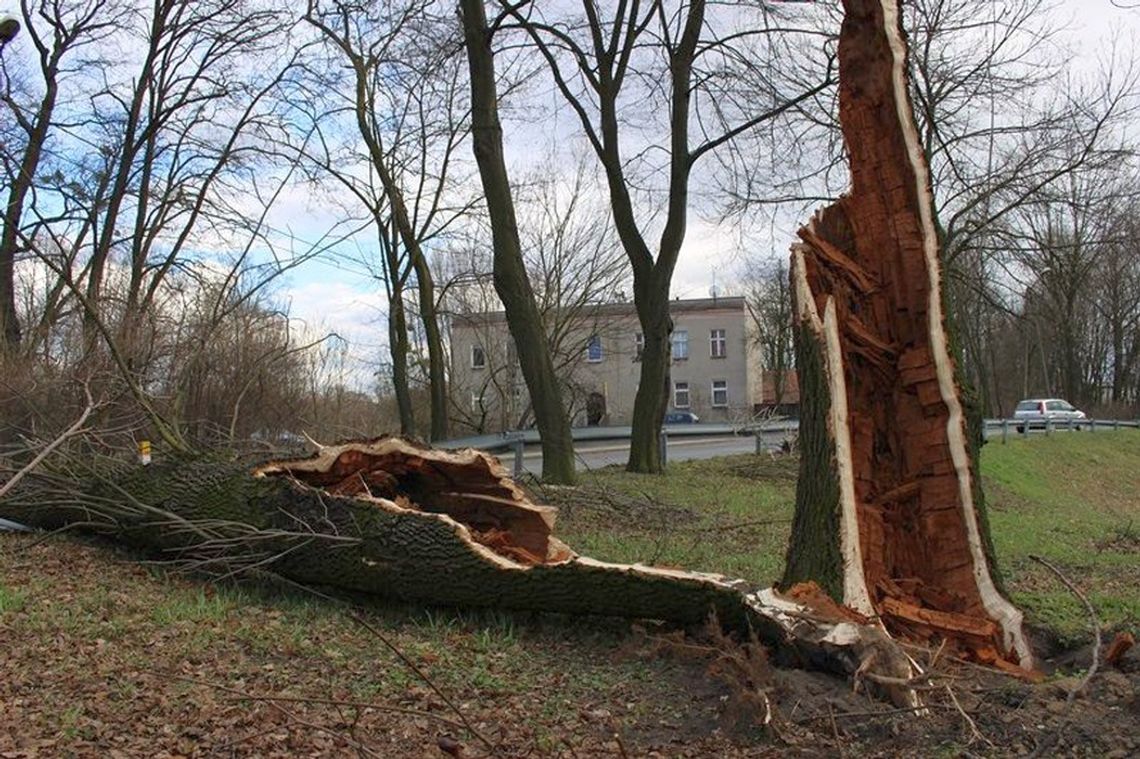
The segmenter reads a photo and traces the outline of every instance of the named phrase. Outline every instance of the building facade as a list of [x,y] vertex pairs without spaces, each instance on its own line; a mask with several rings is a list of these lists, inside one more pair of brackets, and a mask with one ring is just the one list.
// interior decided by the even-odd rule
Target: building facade
[[[673,300],[670,309],[673,325],[669,411],[691,411],[704,422],[747,420],[761,399],[761,369],[744,297]],[[553,335],[553,360],[575,425],[630,425],[638,383],[643,338],[633,303],[588,306],[547,332]],[[458,420],[475,430],[492,431],[527,426],[529,400],[503,312],[488,312],[455,317],[451,324],[452,384]]]

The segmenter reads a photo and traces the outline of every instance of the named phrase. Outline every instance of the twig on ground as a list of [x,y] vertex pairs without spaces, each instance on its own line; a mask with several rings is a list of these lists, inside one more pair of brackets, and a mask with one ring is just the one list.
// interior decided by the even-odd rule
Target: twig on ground
[[264,701],[290,719],[302,726],[327,734],[345,741],[359,752],[367,756],[379,759],[382,755],[370,749],[358,740],[339,731],[306,721],[302,719],[272,698],[257,697],[235,688],[221,684],[170,673],[152,670],[152,673],[160,677],[178,680],[212,688],[233,694],[245,700]]
[[691,533],[727,532],[751,527],[775,525],[778,524],[790,524],[792,520],[789,518],[775,518],[769,519],[752,520],[734,523],[714,525],[704,527],[690,528],[678,530],[678,532]]
[[[952,709],[952,706],[941,704],[926,704],[921,706],[909,707],[902,707],[893,709],[839,712],[838,716],[844,719],[868,717],[887,717],[918,713],[931,709]],[[834,715],[829,709],[828,713],[815,714],[806,716],[791,722],[794,724],[799,725],[824,719],[834,719]]]
[[980,740],[993,748],[994,745],[979,729],[974,719],[968,715],[959,702],[952,688],[948,684],[945,689],[951,700],[954,706],[966,722],[970,729],[972,734],[970,744],[975,740]]
[[613,732],[613,739],[615,740],[621,759],[629,759],[629,755],[620,734],[620,729],[616,722],[611,723],[611,728]]
[[1094,634],[1094,642],[1091,663],[1088,671],[1079,684],[1069,691],[1066,701],[1070,705],[1079,692],[1086,688],[1099,667],[1100,653],[1102,644],[1101,629],[1099,618],[1094,608],[1088,599],[1062,571],[1050,562],[1039,556],[1030,554],[1029,558],[1047,568],[1081,601],[1088,613]]
[[460,719],[466,728],[490,750],[494,750],[496,746],[474,726],[463,712],[434,682],[425,672],[382,633],[364,619],[362,615],[355,610],[351,610],[348,615],[357,623],[379,640],[423,681]]
[[474,726],[463,711],[440,689],[428,675],[387,637],[372,625],[355,609],[342,600],[321,592],[289,578],[271,573],[267,573],[284,583],[327,601],[348,606],[349,617],[376,638],[410,669],[447,705],[463,724],[464,728],[477,738],[490,751],[495,751],[495,745]]
[[828,714],[830,725],[837,749],[840,757],[844,756],[843,744],[840,737],[834,713],[834,709],[832,703],[828,700]]
[[349,707],[357,709],[370,709],[430,719],[460,730],[465,729],[464,724],[431,712],[370,702],[324,698],[319,697],[287,696],[245,694],[240,696],[235,696],[233,700],[242,700],[289,703],[306,703],[322,705]]

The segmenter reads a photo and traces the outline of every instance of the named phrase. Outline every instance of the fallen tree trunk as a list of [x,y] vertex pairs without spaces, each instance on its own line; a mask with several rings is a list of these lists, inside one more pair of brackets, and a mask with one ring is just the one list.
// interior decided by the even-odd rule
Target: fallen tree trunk
[[[0,515],[48,529],[77,525],[166,553],[187,566],[229,575],[259,567],[304,583],[427,603],[659,619],[682,623],[702,623],[713,612],[725,626],[754,630],[784,661],[851,675],[864,670],[904,681],[911,673],[909,660],[881,630],[855,615],[820,600],[809,585],[784,596],[715,574],[600,562],[578,555],[551,534],[556,510],[532,503],[494,458],[474,450],[452,453],[426,449],[393,437],[326,447],[309,459],[277,461],[249,471],[235,465],[202,459],[122,468],[83,488],[65,487],[49,474],[0,503]],[[907,687],[887,688],[894,701],[913,706],[913,694]]]
[[993,576],[993,558],[977,471],[977,448],[969,432],[946,310],[930,176],[917,133],[906,83],[906,48],[896,0],[844,0],[846,13],[839,44],[840,117],[852,173],[851,192],[820,212],[798,233],[801,240],[792,250],[792,280],[802,403],[800,431],[802,457],[795,515],[784,584],[813,580],[850,608],[880,619],[889,631],[910,639],[949,641],[951,651],[987,664],[1032,668],[1032,655],[1022,628],[1022,614],[1003,596]]

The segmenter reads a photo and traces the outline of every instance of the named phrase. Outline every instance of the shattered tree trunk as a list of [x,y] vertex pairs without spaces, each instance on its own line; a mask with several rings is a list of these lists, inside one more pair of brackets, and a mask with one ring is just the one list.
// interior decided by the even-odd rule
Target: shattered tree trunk
[[840,118],[851,167],[852,191],[811,219],[792,250],[792,282],[802,403],[800,434],[802,457],[795,515],[784,584],[813,580],[850,608],[881,619],[887,630],[913,640],[947,639],[960,655],[1000,666],[1033,667],[1020,612],[1003,596],[994,579],[992,552],[977,473],[977,451],[969,433],[944,297],[930,177],[916,129],[906,84],[906,49],[896,0],[844,0],[846,12],[839,44]]
[[[862,671],[902,680],[910,676],[909,661],[881,629],[823,599],[806,587],[784,596],[715,574],[606,563],[579,556],[551,534],[556,510],[532,503],[495,458],[472,450],[454,453],[425,449],[395,437],[327,447],[312,458],[274,462],[249,471],[233,464],[196,460],[120,468],[81,490],[58,488],[59,478],[48,474],[0,502],[0,516],[47,529],[75,525],[155,550],[182,565],[227,575],[263,568],[296,581],[405,600],[438,604],[659,619],[682,623],[702,623],[714,612],[726,627],[753,631],[776,650],[777,660],[853,675]],[[885,689],[896,703],[914,705],[914,693],[898,687]]]

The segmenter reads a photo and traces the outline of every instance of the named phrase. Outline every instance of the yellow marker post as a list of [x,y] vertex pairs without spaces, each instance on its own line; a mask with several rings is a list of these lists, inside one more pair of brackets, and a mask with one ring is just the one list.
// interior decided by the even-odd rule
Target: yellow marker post
[[151,463],[151,444],[149,440],[141,440],[138,445],[138,449],[139,463],[145,467]]

